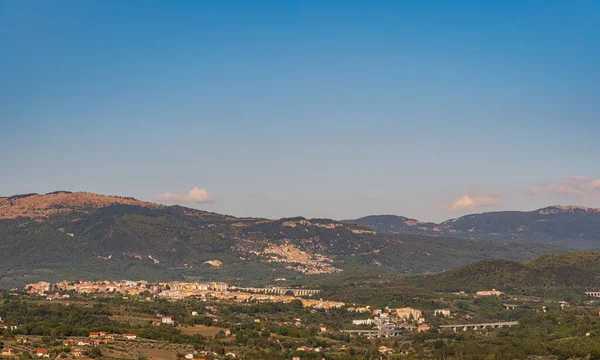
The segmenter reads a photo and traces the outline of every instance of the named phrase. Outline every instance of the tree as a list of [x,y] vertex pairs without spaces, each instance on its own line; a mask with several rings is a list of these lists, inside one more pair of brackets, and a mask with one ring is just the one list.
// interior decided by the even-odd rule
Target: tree
[[290,303],[294,309],[299,309],[303,308],[303,304],[302,304],[301,300],[300,300],[294,299],[296,300],[292,300]]
[[101,357],[102,355],[102,353],[100,349],[96,347],[91,347],[87,352],[87,356],[92,359]]

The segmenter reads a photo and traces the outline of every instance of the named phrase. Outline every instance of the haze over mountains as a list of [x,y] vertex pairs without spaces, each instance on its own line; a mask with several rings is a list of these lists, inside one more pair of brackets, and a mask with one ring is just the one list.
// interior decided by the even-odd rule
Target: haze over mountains
[[370,228],[380,233],[397,234],[402,233],[468,238],[496,242],[532,242],[554,244],[565,246],[575,249],[592,249],[600,247],[600,209],[575,206],[552,206],[528,212],[514,211],[491,212],[467,215],[439,223],[421,222],[417,220],[405,217],[392,215],[375,215],[353,220],[345,220],[344,223],[365,226]]
[[43,195],[31,194],[0,198],[0,287],[38,280],[124,278],[165,279],[186,278],[220,280],[242,279],[247,282],[270,282],[283,277],[292,282],[307,276],[357,271],[412,273],[436,272],[461,266],[483,259],[502,258],[518,261],[534,258],[540,254],[566,252],[566,248],[552,245],[528,243],[496,243],[421,234],[382,234],[361,225],[348,224],[328,219],[289,218],[276,220],[227,216],[179,206],[166,206],[125,197],[108,196],[82,192],[74,193],[59,191]]

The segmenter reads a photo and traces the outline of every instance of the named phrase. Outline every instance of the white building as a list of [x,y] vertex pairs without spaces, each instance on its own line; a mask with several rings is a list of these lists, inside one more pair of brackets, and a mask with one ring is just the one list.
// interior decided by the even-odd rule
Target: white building
[[363,319],[359,320],[352,320],[352,324],[357,325],[369,325],[374,324],[374,320],[372,319]]
[[490,290],[478,291],[476,293],[477,296],[499,296],[504,294],[504,293],[495,289]]
[[228,284],[223,282],[212,282],[211,285],[212,290],[219,291],[227,291],[228,288]]
[[442,309],[437,309],[434,311],[434,315],[437,316],[442,316],[446,317],[450,316],[450,309],[444,308]]
[[416,320],[422,317],[422,312],[419,310],[408,307],[404,308],[402,308],[390,309],[391,312],[395,314],[398,319],[406,320],[410,320],[411,319]]
[[164,316],[163,318],[162,316],[161,322],[164,324],[170,325],[174,325],[175,323],[172,317],[170,316]]

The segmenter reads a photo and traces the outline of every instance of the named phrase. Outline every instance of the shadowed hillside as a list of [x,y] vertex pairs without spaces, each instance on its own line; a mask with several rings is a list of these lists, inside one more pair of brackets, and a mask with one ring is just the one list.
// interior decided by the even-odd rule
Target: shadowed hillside
[[544,255],[529,261],[522,263],[506,260],[488,260],[479,262],[460,268],[433,275],[413,277],[404,279],[403,282],[412,286],[417,286],[433,290],[446,291],[474,291],[494,288],[514,294],[521,293],[534,293],[545,290],[577,289],[600,288],[600,253],[592,252],[575,252],[566,254],[550,255]]

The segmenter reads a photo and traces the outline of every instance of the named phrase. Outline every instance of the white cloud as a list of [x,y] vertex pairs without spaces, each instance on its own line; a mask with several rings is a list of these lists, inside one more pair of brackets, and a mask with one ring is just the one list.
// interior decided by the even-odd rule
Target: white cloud
[[536,188],[539,190],[537,194],[529,194],[532,195],[540,195],[544,193],[580,201],[600,201],[600,179],[590,179],[584,176],[572,176],[570,177],[566,177],[557,182],[547,184],[544,186],[534,186],[529,189]]
[[439,207],[446,210],[454,211],[467,210],[476,210],[481,208],[498,206],[502,204],[502,200],[499,194],[494,192],[490,193],[476,196],[472,196],[466,195],[449,204],[443,204]]
[[187,193],[183,193],[177,194],[167,192],[157,195],[153,198],[158,201],[170,204],[191,203],[201,204],[204,203],[211,203],[215,202],[218,198],[218,196],[210,193],[204,189],[202,189],[195,187]]

